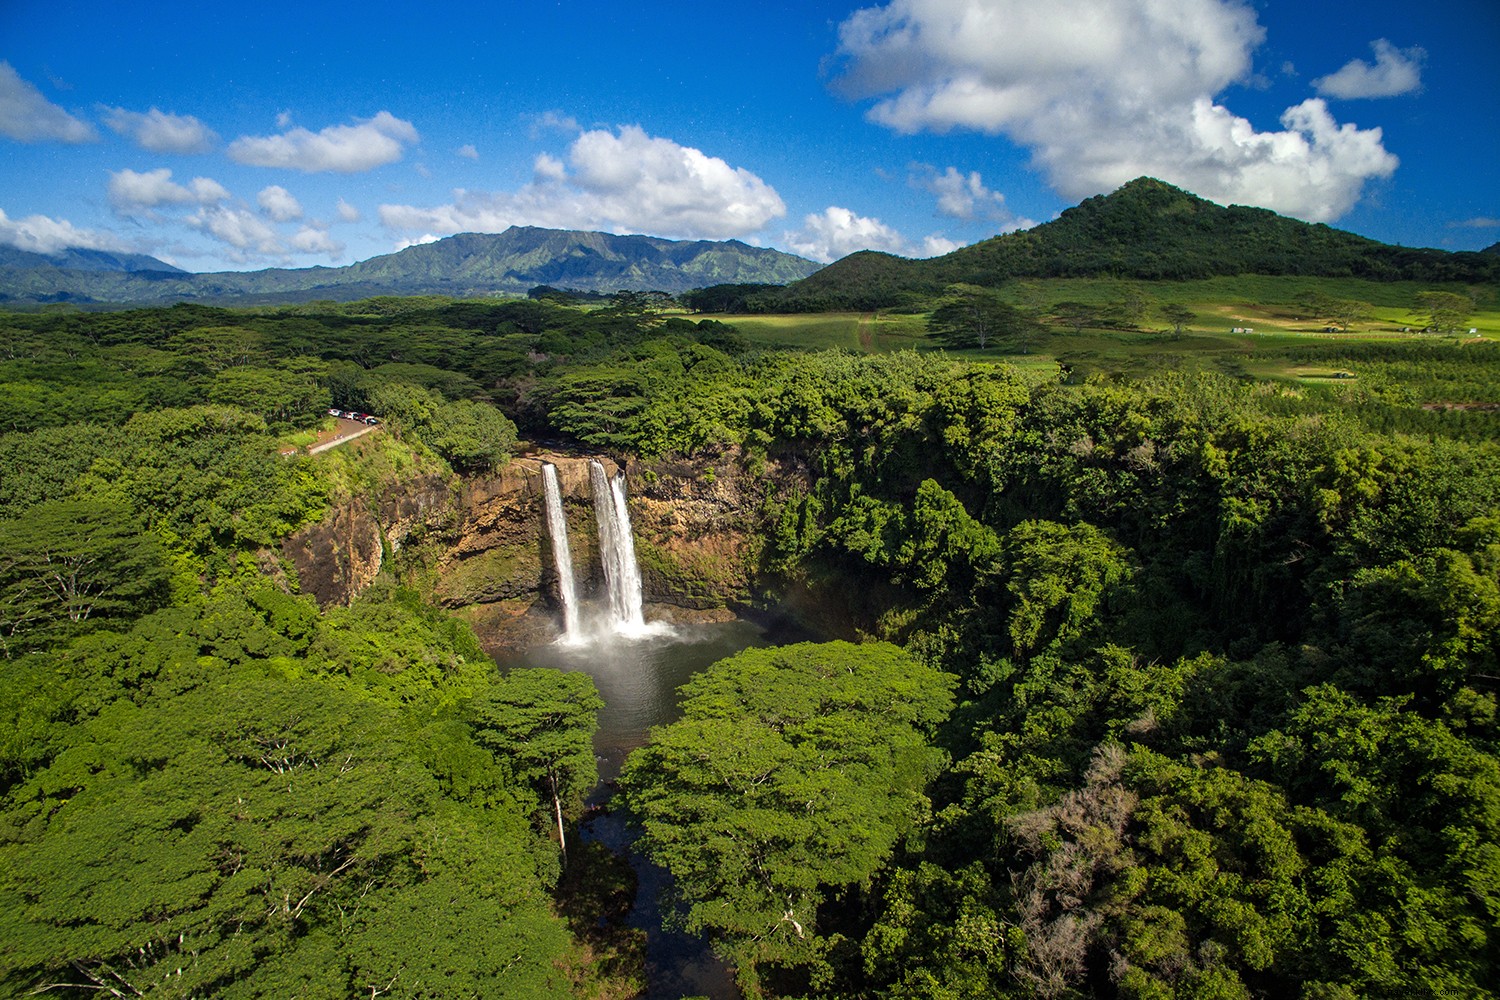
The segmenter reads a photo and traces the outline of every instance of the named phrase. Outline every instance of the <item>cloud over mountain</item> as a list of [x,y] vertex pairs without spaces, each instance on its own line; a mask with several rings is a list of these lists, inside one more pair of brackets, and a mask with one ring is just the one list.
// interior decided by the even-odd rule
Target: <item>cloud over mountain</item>
[[860,216],[848,209],[838,206],[830,206],[822,212],[806,215],[801,231],[785,234],[786,245],[793,252],[813,260],[826,263],[861,250],[872,250],[900,254],[907,251],[906,240],[898,231],[874,218]]
[[875,99],[867,117],[900,133],[973,130],[1007,137],[1028,148],[1055,188],[1072,198],[1112,189],[1137,175],[1152,175],[1186,186],[1216,201],[1250,203],[1313,221],[1335,220],[1355,204],[1367,179],[1391,175],[1398,160],[1383,148],[1381,131],[1337,123],[1321,100],[1312,98],[1283,112],[1280,131],[1261,131],[1214,100],[1227,86],[1250,76],[1252,53],[1265,37],[1251,7],[1235,0],[1056,0],[1042,7],[1027,0],[894,0],[853,14],[839,26],[842,71],[834,86],[851,99]]
[[723,239],[748,235],[787,211],[778,193],[752,172],[665,138],[650,136],[640,126],[626,125],[614,131],[603,129],[582,132],[569,147],[566,161],[544,153],[535,158],[532,181],[514,192],[455,191],[452,204],[427,207],[384,203],[379,214],[385,227],[402,234],[420,233],[497,232],[514,225],[645,233],[691,239]]
[[0,209],[0,244],[37,253],[49,254],[70,248],[79,248],[118,251],[126,251],[130,249],[124,241],[111,234],[76,227],[69,221],[38,214],[18,219],[10,219],[4,211]]

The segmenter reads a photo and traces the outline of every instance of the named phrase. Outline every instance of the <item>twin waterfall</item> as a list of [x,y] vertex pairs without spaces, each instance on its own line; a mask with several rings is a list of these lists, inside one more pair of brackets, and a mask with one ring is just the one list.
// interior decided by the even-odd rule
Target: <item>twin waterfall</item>
[[624,473],[609,477],[602,463],[591,459],[589,465],[606,595],[602,608],[594,609],[593,622],[582,623],[556,465],[542,463],[546,520],[559,582],[559,595],[563,612],[564,633],[561,642],[578,645],[599,634],[641,636],[655,633],[643,618],[642,582],[636,559],[631,524],[626,501]]

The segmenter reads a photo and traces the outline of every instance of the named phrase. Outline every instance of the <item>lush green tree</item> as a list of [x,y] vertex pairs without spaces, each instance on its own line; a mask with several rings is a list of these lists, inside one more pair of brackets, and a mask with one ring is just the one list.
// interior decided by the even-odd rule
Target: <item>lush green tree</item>
[[1427,316],[1429,328],[1437,332],[1456,332],[1465,328],[1474,309],[1474,301],[1470,296],[1456,292],[1428,290],[1417,293],[1418,311]]
[[1006,567],[1006,587],[1014,601],[1007,626],[1015,657],[1022,660],[1050,643],[1075,637],[1095,621],[1111,590],[1127,581],[1131,575],[1130,554],[1105,534],[1086,522],[1071,526],[1044,521],[1031,521],[1020,524],[1004,537],[1001,564]]
[[162,545],[129,510],[103,501],[59,500],[39,503],[12,520],[0,521],[0,652],[10,658],[34,637],[66,623],[74,624],[147,611],[165,598],[168,573]]
[[201,406],[147,411],[131,418],[124,426],[126,446],[119,453],[101,457],[74,483],[74,490],[132,508],[168,547],[203,558],[238,547],[267,547],[321,513],[327,490],[306,461],[289,460],[275,454],[275,444],[259,417],[234,407]]
[[685,907],[687,928],[712,935],[748,993],[758,995],[761,972],[771,967],[795,968],[820,963],[831,943],[819,923],[819,907],[831,894],[869,881],[926,806],[925,787],[942,757],[926,736],[950,708],[952,679],[886,644],[856,645],[838,642],[749,650],[714,665],[683,686],[683,719],[654,732],[650,744],[630,756],[621,783],[629,810],[642,828],[641,848],[674,875],[673,892]]
[[958,297],[941,305],[930,314],[927,324],[929,334],[947,346],[960,349],[973,348],[984,350],[996,341],[1014,340],[1024,349],[1034,326],[1034,321],[1018,307],[1002,301],[993,292],[976,288],[963,290]]
[[232,367],[254,365],[266,360],[268,346],[266,336],[258,331],[238,326],[194,327],[174,334],[167,341],[167,346],[175,353],[192,359],[207,372],[216,373]]
[[1196,315],[1192,309],[1180,303],[1167,303],[1159,307],[1159,311],[1171,326],[1174,333],[1180,335],[1188,324],[1195,321]]
[[269,424],[310,424],[322,419],[332,397],[311,375],[251,366],[238,366],[218,370],[208,391],[209,402],[239,407],[260,416]]
[[591,741],[598,711],[603,704],[590,677],[585,673],[535,668],[513,670],[468,706],[476,741],[496,755],[518,781],[535,790],[541,802],[550,804],[561,851],[566,860],[565,811],[574,811],[599,778]]
[[521,817],[445,804],[431,775],[416,762],[390,709],[249,663],[171,697],[114,703],[82,726],[57,759],[8,798],[0,831],[0,931],[8,945],[0,955],[0,978],[14,993],[36,990],[171,996],[364,995],[391,990],[408,995],[566,995],[555,964],[567,946],[562,925],[549,914]]
[[508,461],[517,439],[515,424],[489,404],[466,399],[442,404],[433,415],[431,425],[424,435],[431,447],[446,459],[455,470],[463,473],[486,472],[503,465]]
[[1073,329],[1075,333],[1081,332],[1083,328],[1097,324],[1100,320],[1098,310],[1090,304],[1077,301],[1065,301],[1054,304],[1051,308],[1052,314],[1057,321]]
[[1153,301],[1152,297],[1141,285],[1130,283],[1121,283],[1111,289],[1112,295],[1101,311],[1101,319],[1110,326],[1125,329],[1137,329],[1152,307]]

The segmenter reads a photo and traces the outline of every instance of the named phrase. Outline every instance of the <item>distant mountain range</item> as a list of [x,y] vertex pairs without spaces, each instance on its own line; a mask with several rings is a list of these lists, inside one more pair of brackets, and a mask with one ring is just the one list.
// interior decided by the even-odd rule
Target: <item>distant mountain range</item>
[[379,295],[439,294],[461,298],[501,294],[522,294],[539,285],[607,293],[625,289],[676,292],[721,283],[785,284],[808,276],[822,266],[801,257],[736,241],[684,241],[515,226],[500,234],[461,234],[345,266],[192,274],[149,257],[75,249],[51,256],[0,248],[0,305],[69,302],[79,304],[162,304],[183,301],[217,304],[265,304],[327,299],[345,301]]
[[151,272],[187,273],[176,267],[151,256],[81,248],[70,248],[47,254],[0,246],[0,269],[55,269],[85,271]]
[[1494,246],[1483,252],[1456,252],[1393,246],[1323,225],[1306,223],[1263,209],[1241,206],[1224,207],[1157,180],[1142,177],[1109,194],[1088,199],[1046,224],[986,240],[933,259],[912,260],[870,251],[850,255],[783,289],[754,292],[754,309],[766,311],[870,310],[923,301],[956,282],[994,287],[1012,279],[1109,276],[1135,280],[1191,279],[1240,274],[1292,275],[1442,282],[1500,282],[1500,255]]
[[1258,208],[1219,205],[1145,176],[1109,194],[1090,198],[1043,225],[979,242],[940,257],[918,261],[866,250],[826,266],[783,252],[733,241],[681,241],[517,226],[498,234],[462,234],[346,266],[191,274],[144,255],[73,249],[50,255],[0,248],[0,303],[23,306],[59,302],[94,305],[194,302],[210,304],[273,304],[323,299],[350,300],[380,295],[438,294],[458,298],[525,293],[538,285],[606,293],[623,289],[680,292],[711,287],[716,310],[785,311],[866,310],[924,303],[956,283],[996,287],[1012,279],[1103,276],[1140,280],[1190,279],[1224,275],[1257,274],[1472,283],[1500,282],[1500,244],[1475,253],[1392,246],[1320,224],[1310,224]]

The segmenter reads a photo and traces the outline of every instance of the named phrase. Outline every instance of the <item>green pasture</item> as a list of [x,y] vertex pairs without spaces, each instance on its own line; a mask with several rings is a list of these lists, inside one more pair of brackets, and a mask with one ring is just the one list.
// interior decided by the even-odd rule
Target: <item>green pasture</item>
[[[1284,379],[1307,385],[1349,386],[1370,368],[1369,352],[1381,344],[1455,347],[1500,338],[1500,290],[1486,286],[1445,286],[1445,290],[1462,290],[1477,302],[1469,324],[1481,339],[1420,333],[1427,319],[1416,311],[1419,292],[1435,286],[1419,283],[1275,276],[1242,276],[1178,282],[1132,282],[1095,278],[1012,282],[999,291],[1013,303],[1045,311],[1057,303],[1071,301],[1103,306],[1131,288],[1148,295],[1151,304],[1138,330],[1080,329],[1053,324],[1023,344],[1000,342],[984,350],[949,351],[957,357],[1004,360],[1029,371],[1050,372],[1062,366],[1080,378],[1096,372],[1141,376],[1165,369],[1208,370],[1239,376]],[[719,317],[757,346],[785,349],[841,349],[863,353],[941,349],[926,333],[927,314],[877,312],[775,315],[738,315]],[[1370,304],[1370,317],[1338,332],[1327,332],[1325,319],[1305,315],[1301,305],[1312,293]],[[1159,307],[1183,305],[1193,313],[1181,333],[1174,332]],[[1357,364],[1341,356],[1350,351],[1365,359]]]
[[813,350],[844,349],[865,353],[880,353],[908,349],[929,349],[933,346],[926,336],[926,314],[852,313],[818,313],[820,314],[730,315],[713,317],[734,327],[756,346]]

